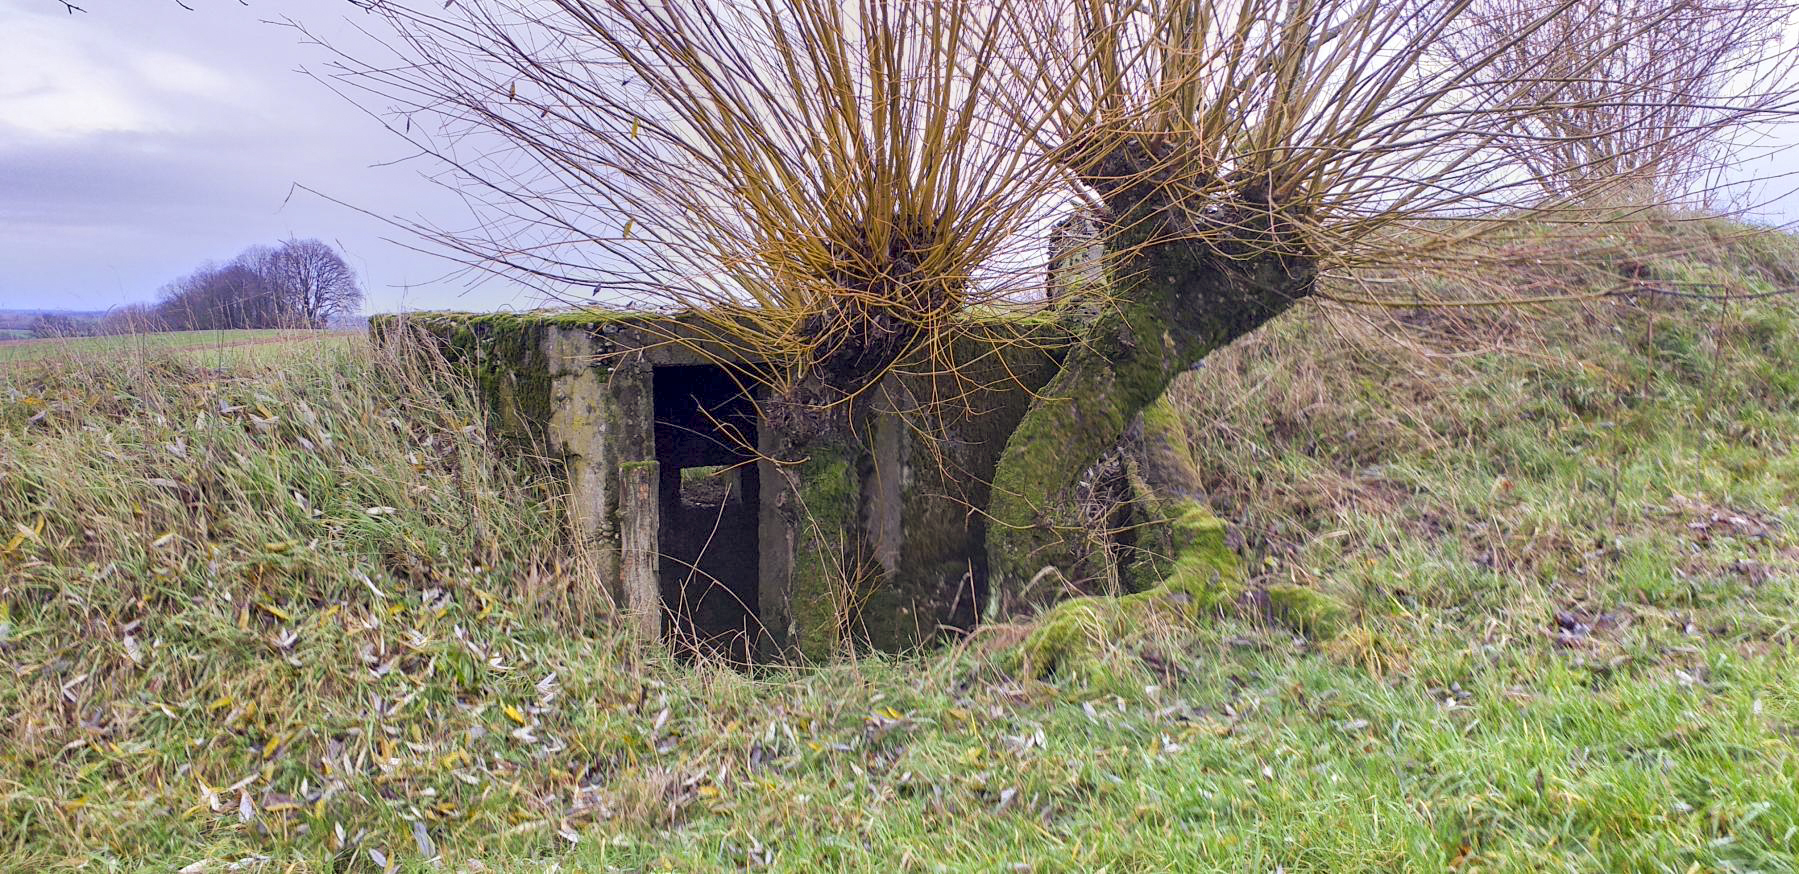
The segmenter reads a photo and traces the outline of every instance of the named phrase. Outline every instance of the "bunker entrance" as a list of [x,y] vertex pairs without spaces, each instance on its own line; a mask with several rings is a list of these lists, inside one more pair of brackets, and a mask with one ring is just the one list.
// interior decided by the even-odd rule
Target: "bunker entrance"
[[754,651],[758,631],[759,565],[759,479],[754,449],[757,444],[756,406],[741,384],[723,368],[709,365],[656,367],[653,374],[654,438],[660,473],[659,574],[665,633],[679,652],[701,652],[747,663]]

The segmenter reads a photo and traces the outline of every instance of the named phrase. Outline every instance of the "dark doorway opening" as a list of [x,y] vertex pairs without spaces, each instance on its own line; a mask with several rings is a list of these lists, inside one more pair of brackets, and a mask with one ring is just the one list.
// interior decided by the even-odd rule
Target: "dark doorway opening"
[[703,653],[749,663],[760,627],[757,615],[759,572],[759,480],[756,462],[756,405],[741,383],[723,368],[709,365],[658,367],[653,373],[654,437],[660,472],[660,578],[665,632],[679,653]]

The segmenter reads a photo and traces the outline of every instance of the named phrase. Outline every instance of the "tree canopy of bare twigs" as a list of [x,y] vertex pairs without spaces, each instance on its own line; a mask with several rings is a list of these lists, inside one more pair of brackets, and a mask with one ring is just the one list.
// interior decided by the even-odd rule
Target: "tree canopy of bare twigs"
[[[1716,177],[1757,121],[1779,113],[1791,103],[1796,52],[1780,50],[1784,31],[1795,23],[1795,7],[1784,0],[1527,0],[1477,0],[1461,23],[1437,44],[1447,65],[1466,65],[1501,45],[1505,48],[1487,62],[1479,79],[1503,89],[1510,82],[1526,83],[1526,96],[1544,105],[1540,111],[1520,114],[1495,144],[1499,153],[1512,157],[1548,198],[1704,202],[1717,186]],[[1554,11],[1540,28],[1528,25]]]
[[[1766,0],[1652,0],[1652,15],[1625,15],[1615,0],[752,0],[470,0],[449,4],[372,0],[366,5],[394,34],[391,58],[339,58],[334,83],[387,102],[390,126],[437,160],[476,215],[470,229],[417,228],[471,264],[571,292],[595,289],[645,305],[695,309],[734,344],[791,366],[774,381],[828,389],[776,395],[818,405],[853,396],[911,353],[937,349],[971,307],[1014,299],[1041,281],[1045,235],[1072,202],[1087,205],[1105,254],[1096,318],[1009,439],[985,511],[993,586],[1014,591],[1044,565],[1069,566],[1070,491],[1177,373],[1316,291],[1321,273],[1482,256],[1471,240],[1538,220],[1598,222],[1592,179],[1662,173],[1696,179],[1729,152],[1729,134],[1793,112],[1792,58],[1767,41],[1733,45],[1716,33],[1769,34]],[[1660,56],[1683,22],[1703,23],[1702,44],[1678,76]]]
[[919,343],[933,342],[964,309],[1020,290],[991,268],[1006,257],[1057,182],[1034,166],[1026,135],[988,108],[1003,19],[982,3],[777,0],[722,4],[700,0],[518,3],[485,1],[454,4],[371,3],[399,35],[400,64],[348,62],[342,83],[400,101],[399,132],[450,163],[445,179],[474,201],[484,221],[474,234],[429,229],[427,235],[469,259],[527,276],[580,298],[592,287],[640,304],[691,308],[715,318],[742,345],[801,363],[848,391]]
[[[1184,206],[1193,233],[1221,239],[1241,235],[1217,215],[1254,216],[1291,227],[1293,245],[1327,264],[1393,263],[1466,236],[1540,218],[1570,204],[1567,153],[1582,149],[1659,158],[1662,167],[1683,156],[1682,173],[1701,172],[1722,159],[1718,134],[1792,112],[1792,65],[1765,41],[1778,14],[1761,0],[1725,5],[1694,0],[1657,0],[1653,16],[1632,16],[1605,0],[1523,0],[1360,2],[1353,0],[1055,0],[1007,5],[1015,20],[1014,82],[999,98],[1067,167],[1103,197],[1150,192]],[[1706,25],[1680,59],[1706,59],[1708,67],[1675,74],[1660,56],[1688,23]],[[1543,135],[1544,127],[1591,115],[1611,118],[1591,131],[1615,140],[1598,144],[1573,134]],[[1572,163],[1590,176],[1611,168],[1583,159]],[[1753,67],[1764,76],[1751,86],[1735,79]],[[1446,224],[1440,219],[1474,215],[1478,223]],[[1719,34],[1745,37],[1741,45],[1722,45]]]
[[[827,368],[880,368],[902,347],[932,336],[958,308],[1015,295],[1033,271],[1007,270],[1041,247],[1045,208],[1074,197],[1106,201],[1153,191],[1180,208],[1188,234],[1272,241],[1328,265],[1397,261],[1426,245],[1493,229],[1496,210],[1515,223],[1557,208],[1571,174],[1652,166],[1689,177],[1717,157],[1718,133],[1792,108],[1779,74],[1740,87],[1745,71],[1775,72],[1764,40],[1778,30],[1769,0],[1655,0],[1651,15],[1627,15],[1618,0],[1235,0],[927,0],[757,0],[751,3],[479,0],[446,5],[384,0],[367,4],[396,35],[393,58],[341,58],[336,83],[388,101],[394,128],[445,162],[444,179],[471,200],[477,219],[469,229],[416,228],[468,261],[532,278],[575,298],[595,288],[637,303],[712,311],[743,342]],[[1474,214],[1482,221],[1451,224],[1438,219]]]
[[354,314],[360,307],[364,295],[354,272],[332,245],[316,239],[289,239],[260,259],[262,280],[269,284],[286,318],[296,325],[312,328],[324,327],[333,317]]

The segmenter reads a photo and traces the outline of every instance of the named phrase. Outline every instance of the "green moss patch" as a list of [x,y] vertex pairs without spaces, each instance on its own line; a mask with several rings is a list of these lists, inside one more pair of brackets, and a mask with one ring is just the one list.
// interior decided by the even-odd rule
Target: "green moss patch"
[[1143,591],[1120,596],[1089,596],[1062,602],[1045,613],[1015,652],[1011,663],[1018,672],[1038,679],[1054,675],[1084,686],[1103,685],[1115,671],[1111,662],[1121,652],[1120,645],[1154,630],[1188,627],[1205,616],[1217,614],[1236,602],[1242,593],[1243,571],[1240,559],[1228,545],[1225,524],[1198,502],[1186,502],[1180,515],[1169,524],[1183,545],[1174,557],[1169,574],[1160,584]]
[[1314,639],[1329,639],[1339,634],[1350,612],[1347,605],[1332,595],[1309,587],[1292,584],[1277,584],[1262,590],[1271,617],[1294,630]]

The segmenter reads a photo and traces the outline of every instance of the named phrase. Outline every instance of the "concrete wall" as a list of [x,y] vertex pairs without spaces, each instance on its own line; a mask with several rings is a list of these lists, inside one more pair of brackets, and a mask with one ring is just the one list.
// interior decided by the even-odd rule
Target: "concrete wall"
[[[1038,317],[975,317],[952,349],[954,368],[922,367],[889,375],[857,408],[852,432],[794,449],[763,416],[758,427],[757,639],[749,643],[758,658],[827,658],[851,644],[901,650],[929,642],[947,628],[971,627],[985,597],[984,508],[993,467],[1034,393],[1054,374],[1067,331]],[[379,342],[407,329],[433,342],[451,362],[471,376],[490,407],[492,428],[507,441],[560,459],[569,488],[572,534],[596,556],[600,579],[625,620],[646,635],[662,634],[668,580],[657,581],[658,528],[671,471],[659,470],[653,392],[656,369],[699,365],[754,366],[715,346],[667,341],[693,327],[679,318],[596,311],[513,314],[430,313],[373,319],[370,331]]]

